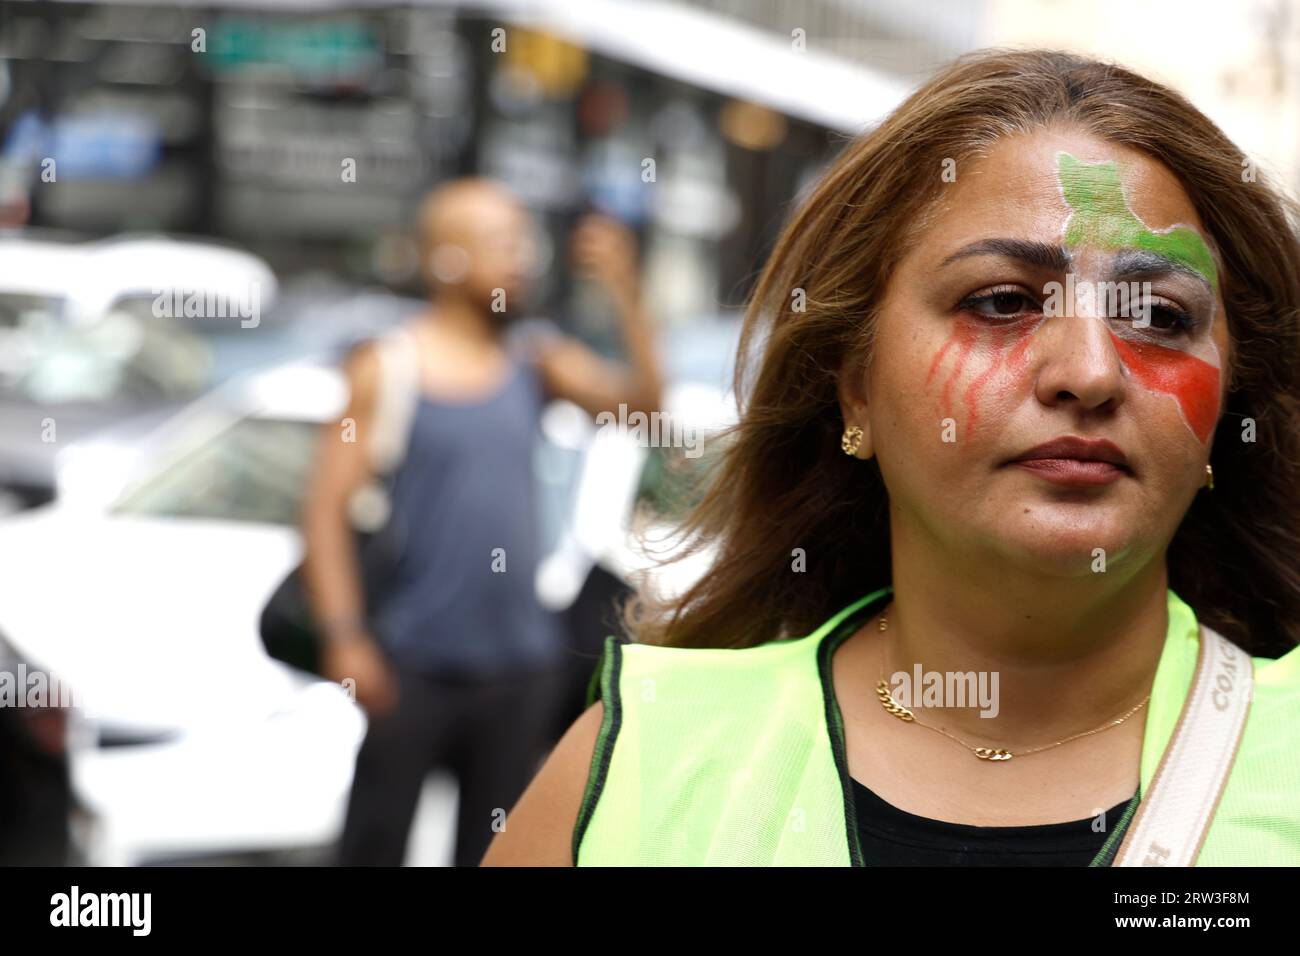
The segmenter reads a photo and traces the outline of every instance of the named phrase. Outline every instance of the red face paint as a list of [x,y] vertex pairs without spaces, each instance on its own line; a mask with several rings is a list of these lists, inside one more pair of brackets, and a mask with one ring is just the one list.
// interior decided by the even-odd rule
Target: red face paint
[[[993,356],[989,365],[973,379],[963,392],[962,399],[967,411],[967,427],[973,433],[977,421],[980,393],[988,382],[1004,364],[1013,377],[1023,371],[1030,334],[1042,319],[1036,321],[1027,329],[1023,323],[986,324],[964,320],[958,321],[948,339],[935,355],[926,379],[927,385],[934,376],[950,346],[955,342],[958,346],[957,362],[945,380],[942,395],[942,404],[946,409],[950,404],[950,393],[953,382],[961,376],[970,355],[980,338],[985,338],[983,351],[991,351]],[[1006,347],[1010,340],[1018,337],[1019,341],[1008,351]]]
[[1124,342],[1111,331],[1111,337],[1122,360],[1135,379],[1147,389],[1175,397],[1185,419],[1202,444],[1206,443],[1218,417],[1220,369],[1201,359],[1182,351],[1147,342]]
[[932,361],[926,381],[928,385],[940,365],[945,354],[955,342],[958,346],[957,365],[945,381],[942,396],[943,405],[948,406],[950,399],[950,389],[953,381],[962,371],[975,340],[977,329],[973,326],[959,322],[954,328],[948,339],[938,351]]
[[[1218,417],[1220,369],[1186,352],[1151,342],[1123,340],[1110,331],[1111,338],[1123,363],[1138,384],[1153,392],[1169,395],[1177,401],[1184,419],[1202,444],[1206,443]],[[1024,371],[1032,332],[1042,323],[1040,319],[1027,326],[1023,323],[981,324],[959,319],[948,339],[935,355],[926,378],[927,385],[933,379],[950,347],[956,342],[958,349],[957,361],[944,381],[942,403],[945,410],[951,405],[951,386],[962,374],[977,343],[984,346],[979,352],[992,352],[990,363],[963,389],[962,398],[968,414],[967,426],[973,434],[976,425],[981,392],[1001,367],[1005,367],[1013,381]],[[1006,347],[1011,338],[1019,339],[1008,351]]]

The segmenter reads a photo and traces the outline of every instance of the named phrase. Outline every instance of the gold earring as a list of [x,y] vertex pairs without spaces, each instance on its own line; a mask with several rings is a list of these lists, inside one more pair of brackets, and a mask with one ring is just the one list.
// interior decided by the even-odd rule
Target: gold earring
[[1207,462],[1206,468],[1207,478],[1205,487],[1210,490],[1213,490],[1214,486],[1214,480],[1212,466]]
[[842,437],[841,446],[846,455],[855,456],[860,446],[861,440],[863,436],[863,432],[861,428],[857,426],[851,426],[846,428]]

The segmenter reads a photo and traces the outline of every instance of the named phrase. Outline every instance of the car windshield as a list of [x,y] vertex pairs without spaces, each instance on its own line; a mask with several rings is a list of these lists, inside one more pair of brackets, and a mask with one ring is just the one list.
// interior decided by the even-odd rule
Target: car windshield
[[201,336],[170,319],[157,319],[150,314],[147,301],[123,299],[97,321],[72,324],[62,313],[64,301],[51,297],[0,293],[0,355],[0,389],[34,402],[53,403],[192,397],[204,388],[211,379],[212,358],[210,345]]
[[39,342],[44,331],[55,319],[62,306],[61,300],[47,296],[11,293],[0,293],[0,390],[11,391],[17,389],[25,374],[39,357]]
[[213,438],[198,442],[156,474],[126,492],[112,509],[114,514],[199,518],[290,525],[299,523],[302,498],[314,452],[318,426],[306,421],[248,417],[236,421]]

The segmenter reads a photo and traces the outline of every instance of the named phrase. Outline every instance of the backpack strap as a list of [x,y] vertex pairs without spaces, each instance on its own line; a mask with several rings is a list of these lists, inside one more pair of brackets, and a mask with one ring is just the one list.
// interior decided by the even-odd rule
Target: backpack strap
[[372,417],[370,452],[371,465],[376,475],[387,474],[400,465],[406,453],[411,423],[419,393],[419,377],[418,344],[410,330],[400,325],[385,333],[377,342],[377,352],[380,368],[375,405]]
[[1144,796],[1116,855],[1113,866],[1192,866],[1199,855],[1241,741],[1253,693],[1253,661],[1248,653],[1211,628],[1201,624],[1197,666],[1177,724],[1156,771],[1148,794]]
[[379,372],[367,448],[371,472],[370,480],[354,491],[348,502],[349,519],[354,529],[364,532],[374,532],[386,525],[391,517],[392,504],[386,482],[405,458],[413,419],[420,393],[418,344],[410,330],[399,325],[385,333],[376,343]]

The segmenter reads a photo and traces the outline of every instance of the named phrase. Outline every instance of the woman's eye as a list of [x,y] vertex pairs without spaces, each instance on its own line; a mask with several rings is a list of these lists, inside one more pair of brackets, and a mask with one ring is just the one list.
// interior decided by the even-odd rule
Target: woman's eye
[[980,315],[995,317],[1009,317],[1025,313],[1036,308],[1036,303],[1025,293],[1013,290],[998,290],[991,292],[973,296],[963,302],[963,307]]
[[1195,324],[1191,315],[1179,309],[1170,306],[1156,305],[1150,305],[1150,325],[1158,330],[1171,332],[1175,334],[1190,332]]

